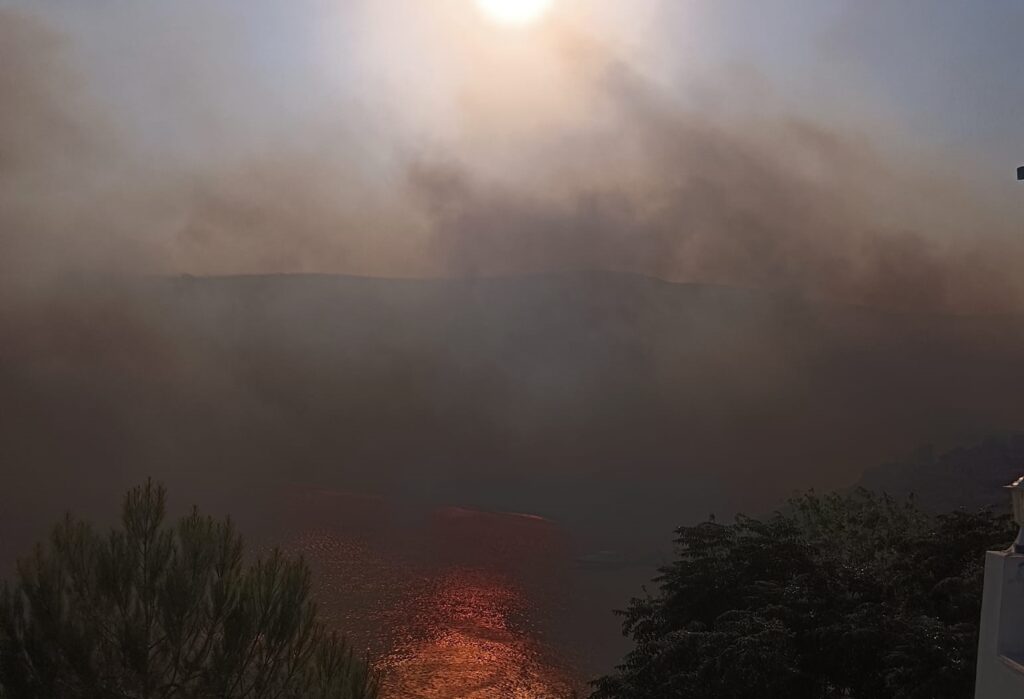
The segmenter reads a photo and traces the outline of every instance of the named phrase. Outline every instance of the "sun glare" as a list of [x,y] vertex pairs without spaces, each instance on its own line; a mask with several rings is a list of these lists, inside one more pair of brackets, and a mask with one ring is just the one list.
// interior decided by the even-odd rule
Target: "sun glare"
[[483,12],[490,18],[500,23],[512,25],[525,25],[538,20],[550,9],[553,0],[476,0]]

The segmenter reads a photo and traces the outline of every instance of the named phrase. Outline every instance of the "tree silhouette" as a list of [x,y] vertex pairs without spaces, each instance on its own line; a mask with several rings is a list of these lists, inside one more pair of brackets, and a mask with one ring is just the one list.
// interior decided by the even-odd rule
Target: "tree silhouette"
[[788,508],[763,521],[741,516],[730,526],[711,522],[677,529],[678,556],[656,579],[658,593],[633,600],[624,614],[624,632],[634,637],[635,647],[615,673],[595,681],[592,699],[817,699],[823,697],[856,697],[876,699],[952,699],[972,695],[985,549],[1012,541],[1015,531],[1008,518],[987,512],[929,515],[910,501],[898,501],[861,491],[849,495],[805,496],[791,501]]
[[15,583],[5,582],[0,599],[0,694],[7,699],[103,698],[340,699],[371,699],[377,695],[375,678],[367,666],[336,633],[328,633],[316,618],[316,608],[310,597],[310,570],[301,559],[288,559],[278,550],[247,565],[242,540],[229,520],[218,521],[194,511],[175,525],[165,525],[165,488],[149,482],[128,492],[124,500],[120,527],[103,536],[69,515],[55,527],[47,545],[39,544],[32,555],[19,561]]

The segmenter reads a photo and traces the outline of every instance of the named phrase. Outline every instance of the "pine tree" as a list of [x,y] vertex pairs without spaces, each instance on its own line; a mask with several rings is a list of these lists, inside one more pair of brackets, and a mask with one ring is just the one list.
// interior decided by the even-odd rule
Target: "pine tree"
[[124,500],[120,526],[101,536],[87,523],[68,516],[55,527],[47,544],[39,544],[32,555],[19,561],[15,582],[6,582],[0,594],[0,697],[7,699],[173,699],[373,699],[377,693],[373,672],[337,634],[328,632],[316,619],[316,607],[310,596],[310,570],[301,559],[289,559],[278,550],[247,564],[242,540],[230,520],[218,521],[194,511],[173,526],[166,525],[166,489],[149,482],[130,491]]

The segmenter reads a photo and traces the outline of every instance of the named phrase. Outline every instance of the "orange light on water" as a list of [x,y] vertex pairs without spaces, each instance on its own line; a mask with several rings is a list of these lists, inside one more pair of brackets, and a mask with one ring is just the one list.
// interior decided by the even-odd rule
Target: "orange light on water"
[[556,525],[540,517],[481,512],[456,506],[433,511],[416,527],[393,528],[388,522],[394,511],[377,502],[344,494],[304,493],[288,511],[296,530],[287,548],[304,553],[313,568],[323,621],[345,633],[357,648],[368,650],[382,673],[382,699],[559,699],[578,689],[568,663],[545,643],[543,601],[529,575],[548,570],[554,560],[565,560],[562,537]]
[[408,637],[399,640],[381,664],[385,679],[383,695],[385,699],[449,699],[454,696],[469,699],[542,699],[569,695],[572,685],[548,664],[536,642],[515,625],[526,601],[514,586],[490,574],[467,570],[453,570],[441,580],[435,589],[427,591],[417,602],[421,613],[410,623]]

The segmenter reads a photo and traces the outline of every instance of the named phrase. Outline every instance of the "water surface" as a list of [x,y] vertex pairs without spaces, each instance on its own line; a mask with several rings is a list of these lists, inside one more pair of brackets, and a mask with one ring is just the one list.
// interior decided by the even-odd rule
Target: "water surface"
[[647,569],[592,570],[580,568],[571,535],[556,523],[531,515],[483,512],[461,507],[417,508],[343,493],[304,491],[289,495],[287,547],[302,552],[314,568],[323,614],[328,623],[346,632],[358,648],[365,649],[375,658],[384,682],[383,699],[555,699],[586,694],[586,680],[611,668],[627,647],[611,609],[622,605],[651,574]]

